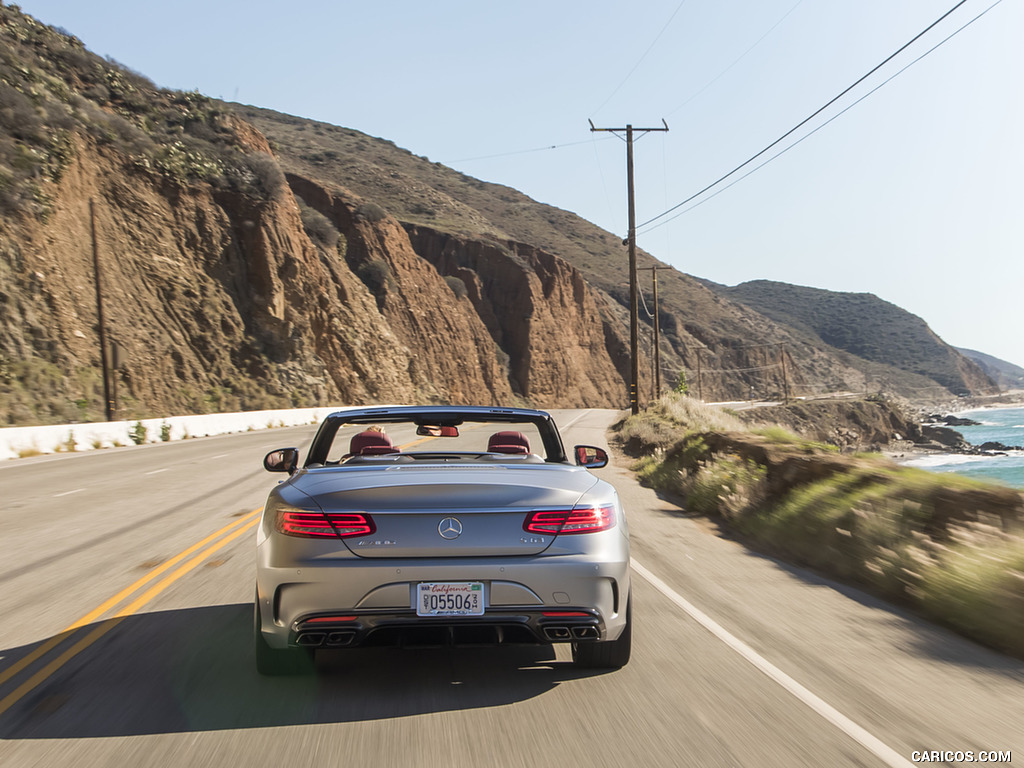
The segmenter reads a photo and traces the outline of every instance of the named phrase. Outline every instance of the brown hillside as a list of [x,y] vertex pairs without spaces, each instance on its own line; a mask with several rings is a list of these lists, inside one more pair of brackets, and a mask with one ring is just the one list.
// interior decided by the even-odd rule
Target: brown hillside
[[[524,242],[571,263],[606,301],[606,314],[628,324],[628,272],[621,235],[611,235],[572,213],[539,203],[510,188],[477,180],[379,139],[349,129],[233,103],[230,107],[259,127],[271,141],[284,168],[292,172],[341,185],[382,206],[414,232],[433,231],[462,240]],[[670,386],[684,368],[694,390],[697,367],[702,367],[701,386],[705,399],[718,400],[782,396],[788,382],[790,394],[811,395],[829,391],[883,389],[914,396],[940,397],[947,388],[980,393],[990,391],[991,383],[948,345],[914,351],[914,355],[936,353],[952,361],[948,366],[914,367],[904,365],[904,354],[894,354],[886,359],[863,358],[854,350],[836,346],[796,325],[716,290],[722,288],[674,270],[659,273],[662,379]],[[642,394],[649,393],[651,320],[641,309],[642,335]],[[848,314],[836,320],[854,327],[871,318]],[[661,263],[642,251],[637,258],[641,268]],[[921,321],[902,311],[897,330]],[[642,286],[650,302],[649,273],[641,273]]]
[[[625,262],[620,239],[567,212],[541,205],[511,189],[478,181],[358,132],[155,87],[148,79],[89,52],[79,40],[22,14],[14,5],[0,9],[0,425],[100,419],[104,411],[89,211],[94,200],[107,328],[119,352],[117,418],[314,404],[427,401],[493,403],[526,402],[542,407],[625,406],[628,331]],[[706,399],[782,395],[864,387],[866,362],[717,294],[692,276],[662,273],[663,381],[670,387],[683,368]],[[649,392],[650,341],[645,333],[641,351],[642,394]],[[895,387],[919,383],[896,370]],[[641,253],[642,267],[655,262]]]

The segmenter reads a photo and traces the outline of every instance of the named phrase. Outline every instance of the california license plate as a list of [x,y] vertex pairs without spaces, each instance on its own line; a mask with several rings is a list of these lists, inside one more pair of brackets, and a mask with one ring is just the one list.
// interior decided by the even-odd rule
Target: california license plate
[[484,615],[483,584],[478,582],[421,583],[417,585],[416,611],[418,616],[461,616]]

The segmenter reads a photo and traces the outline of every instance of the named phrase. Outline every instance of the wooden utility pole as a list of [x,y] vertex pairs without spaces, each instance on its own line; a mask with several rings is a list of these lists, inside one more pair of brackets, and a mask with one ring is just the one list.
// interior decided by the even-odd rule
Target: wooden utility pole
[[633,143],[634,133],[638,132],[642,134],[654,131],[669,131],[666,121],[662,120],[664,128],[635,128],[630,124],[622,128],[596,128],[590,120],[591,132],[611,132],[617,135],[624,132],[627,149],[628,234],[626,243],[629,251],[630,293],[630,335],[631,357],[630,407],[632,414],[639,414],[638,388],[639,370],[638,347],[638,310],[637,285],[634,181],[633,176]]
[[698,399],[703,403],[702,380],[701,355],[702,349],[698,348],[697,350],[697,377],[698,395]]
[[780,351],[780,361],[784,387],[784,403],[787,404],[790,398],[789,393],[788,377],[786,368],[785,355],[785,343],[779,343]]
[[671,267],[659,265],[649,267],[639,268],[641,270],[650,270],[652,273],[653,311],[654,355],[654,383],[655,399],[662,394],[661,380],[660,349],[660,331],[659,308],[657,273],[658,269],[671,269]]
[[111,380],[107,350],[107,344],[101,285],[101,274],[98,247],[94,199],[90,197],[90,215],[91,235],[98,323],[98,331],[104,394],[104,407],[107,422],[114,421],[114,403],[111,391]]

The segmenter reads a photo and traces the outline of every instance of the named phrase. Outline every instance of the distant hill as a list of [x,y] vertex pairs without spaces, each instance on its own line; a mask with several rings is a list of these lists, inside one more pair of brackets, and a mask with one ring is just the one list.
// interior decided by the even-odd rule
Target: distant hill
[[714,286],[717,292],[733,300],[744,303],[778,322],[786,324],[811,337],[870,362],[891,366],[906,372],[931,379],[956,394],[967,394],[993,386],[987,374],[974,362],[941,340],[922,319],[872,294],[837,292],[758,279],[732,287]]
[[978,351],[964,348],[957,348],[960,353],[976,362],[989,377],[993,379],[1001,389],[1009,390],[1014,389],[1024,389],[1024,368]]

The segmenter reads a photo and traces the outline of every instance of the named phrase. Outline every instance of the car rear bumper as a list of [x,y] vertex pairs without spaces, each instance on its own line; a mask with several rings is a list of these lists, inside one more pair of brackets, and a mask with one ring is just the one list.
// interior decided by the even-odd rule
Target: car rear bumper
[[[288,643],[289,647],[323,648],[345,648],[365,646],[398,646],[405,647],[462,646],[598,641],[605,633],[604,624],[595,611],[574,608],[569,610],[549,611],[526,611],[518,609],[488,610],[483,616],[461,617],[419,617],[412,611],[389,613],[363,613],[337,621],[325,621],[331,616],[311,616],[298,620],[289,628]],[[549,613],[581,615],[545,615]]]
[[[257,570],[257,598],[260,602],[261,632],[270,647],[344,648],[365,645],[423,645],[580,642],[617,639],[625,624],[625,604],[629,590],[628,554],[599,563],[591,557],[571,556],[485,559],[475,558],[415,561],[365,560],[323,563],[306,562],[299,568],[274,568],[261,562]],[[413,608],[418,582],[459,582],[464,580],[484,584],[484,616],[418,616]],[[583,616],[545,615],[579,613]]]

